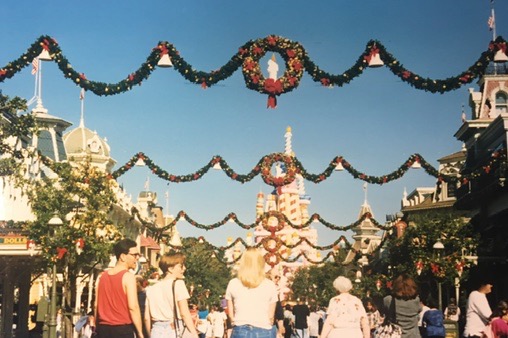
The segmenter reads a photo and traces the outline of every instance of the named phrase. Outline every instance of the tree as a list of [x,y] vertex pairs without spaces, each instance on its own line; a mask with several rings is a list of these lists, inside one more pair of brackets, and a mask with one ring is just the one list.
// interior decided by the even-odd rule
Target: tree
[[3,95],[0,89],[0,153],[1,157],[0,162],[0,176],[22,176],[20,171],[23,157],[30,154],[22,145],[33,133],[36,129],[34,118],[31,114],[18,115],[18,111],[26,111],[26,100],[16,97],[11,99],[9,96]]
[[182,241],[183,246],[182,251],[186,257],[186,270],[185,274],[187,287],[192,290],[192,294],[191,301],[200,306],[209,306],[213,304],[218,304],[225,294],[226,288],[228,283],[231,278],[231,269],[223,263],[224,257],[217,258],[216,255],[221,253],[215,253],[207,243],[201,243],[197,238],[183,238]]
[[295,274],[291,286],[293,299],[300,299],[305,298],[311,305],[327,306],[330,299],[336,295],[336,291],[333,287],[333,281],[340,275],[345,275],[346,271],[345,267],[339,263],[331,262],[326,262],[322,265],[318,266],[316,265],[299,269]]
[[[26,228],[29,238],[41,246],[42,253],[39,266],[41,270],[55,262],[61,270],[68,274],[64,280],[68,293],[65,298],[68,302],[67,306],[72,306],[76,278],[81,274],[91,271],[96,264],[108,264],[112,243],[121,238],[121,227],[113,226],[107,215],[116,199],[112,188],[113,180],[109,178],[100,170],[92,166],[90,160],[73,167],[68,163],[53,163],[49,164],[57,175],[53,177],[44,176],[40,179],[23,180],[23,186],[28,197],[32,211],[36,217],[35,221],[27,223]],[[55,230],[48,223],[53,216],[58,216],[64,223]]]
[[[393,276],[402,273],[407,273],[414,276],[419,282],[422,289],[430,291],[435,290],[435,282],[441,282],[446,287],[454,286],[455,278],[463,280],[467,278],[468,272],[471,263],[463,258],[463,249],[476,248],[480,238],[474,231],[472,225],[463,218],[461,213],[451,210],[444,211],[433,211],[420,214],[409,215],[408,220],[409,225],[401,238],[392,239],[387,246],[388,255],[384,258],[386,266],[391,266]],[[439,241],[445,246],[439,253],[434,248],[434,244]]]

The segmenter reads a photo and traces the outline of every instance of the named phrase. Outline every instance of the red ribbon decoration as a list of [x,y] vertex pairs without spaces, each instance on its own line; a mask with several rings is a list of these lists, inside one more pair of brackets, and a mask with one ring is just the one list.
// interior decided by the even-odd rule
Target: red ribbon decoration
[[66,248],[62,248],[58,247],[57,250],[57,259],[61,260],[64,257],[68,250]]
[[159,45],[158,48],[160,51],[160,52],[159,56],[162,57],[164,55],[168,54],[169,50],[168,49],[165,45]]
[[277,104],[277,100],[275,95],[269,95],[267,103],[267,108],[271,108],[272,109],[276,108]]

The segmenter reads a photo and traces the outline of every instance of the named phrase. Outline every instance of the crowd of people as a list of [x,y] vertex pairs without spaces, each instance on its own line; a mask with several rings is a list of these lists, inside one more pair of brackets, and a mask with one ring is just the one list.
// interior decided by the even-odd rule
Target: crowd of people
[[210,311],[202,311],[194,304],[189,304],[190,296],[184,281],[185,257],[182,253],[165,254],[158,260],[162,276],[158,282],[146,288],[144,280],[126,272],[136,266],[139,254],[136,242],[124,238],[113,247],[118,262],[115,267],[102,273],[96,289],[95,310],[93,316],[93,334],[101,338],[121,337],[156,338],[342,338],[378,338],[381,326],[396,325],[401,338],[437,338],[446,336],[445,320],[456,322],[465,317],[464,338],[508,338],[508,303],[501,301],[495,310],[491,311],[486,295],[492,291],[492,281],[484,280],[469,296],[463,317],[455,299],[451,299],[445,310],[441,311],[433,298],[420,299],[417,283],[409,276],[403,274],[392,281],[391,293],[379,302],[369,298],[363,300],[350,293],[353,288],[351,280],[339,275],[332,284],[338,294],[330,299],[326,310],[317,306],[309,307],[302,298],[294,305],[287,304],[283,307],[278,292],[280,276],[276,268],[266,272],[264,257],[259,249],[248,248],[241,257],[236,275],[227,285],[224,303],[211,306]]

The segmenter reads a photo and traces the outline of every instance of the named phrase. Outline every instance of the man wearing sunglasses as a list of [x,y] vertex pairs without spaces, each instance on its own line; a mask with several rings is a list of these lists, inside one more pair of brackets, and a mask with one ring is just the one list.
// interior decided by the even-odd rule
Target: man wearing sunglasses
[[114,251],[117,261],[115,267],[102,273],[97,282],[96,291],[95,309],[97,321],[97,332],[99,338],[133,338],[135,333],[137,338],[143,338],[141,315],[137,295],[137,289],[135,275],[129,272],[129,269],[135,269],[140,255],[136,242],[130,239],[122,239],[114,245]]

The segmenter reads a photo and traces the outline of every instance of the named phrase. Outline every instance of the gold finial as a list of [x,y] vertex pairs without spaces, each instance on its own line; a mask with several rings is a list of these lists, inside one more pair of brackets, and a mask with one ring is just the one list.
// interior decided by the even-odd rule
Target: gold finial
[[275,62],[276,62],[276,60],[275,53],[272,53],[272,55],[271,60]]
[[291,127],[289,125],[286,129],[286,132],[291,133],[292,131]]

